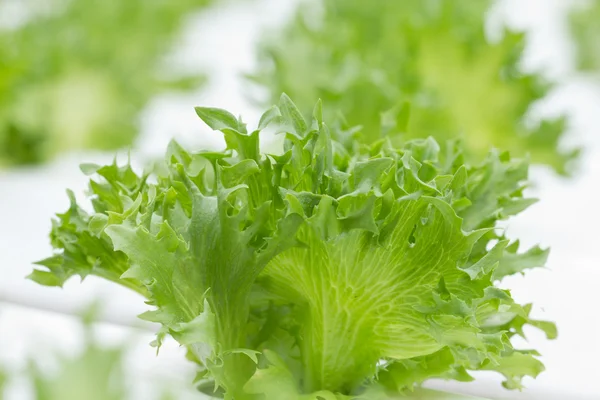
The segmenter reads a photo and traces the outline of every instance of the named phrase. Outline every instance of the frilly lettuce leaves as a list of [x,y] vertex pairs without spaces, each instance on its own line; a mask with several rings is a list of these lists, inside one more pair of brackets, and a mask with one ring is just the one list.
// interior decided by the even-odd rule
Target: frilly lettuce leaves
[[[398,125],[394,143],[431,135],[440,143],[458,136],[462,137],[465,155],[481,161],[492,145],[521,157],[530,154],[532,162],[549,165],[560,173],[566,173],[568,163],[578,152],[558,150],[558,145],[565,128],[565,118],[545,119],[535,125],[525,120],[530,106],[548,93],[552,86],[539,74],[522,72],[520,65],[525,39],[524,34],[505,29],[500,40],[493,42],[487,39],[484,24],[490,1],[399,1],[323,0],[321,9],[311,2],[300,7],[292,22],[280,31],[266,35],[262,47],[261,64],[249,78],[268,90],[271,102],[282,92],[288,93],[297,103],[305,115],[309,113],[314,98],[322,98],[329,108],[328,119],[340,112],[348,119],[349,126],[362,125],[366,129],[354,139],[372,144]],[[395,120],[399,110],[409,110],[411,115],[408,124],[405,119]]]
[[33,15],[29,20],[14,28],[0,28],[0,165],[28,164],[46,161],[60,152],[82,149],[112,150],[131,145],[139,129],[137,119],[142,109],[154,95],[173,90],[188,90],[198,87],[205,79],[201,74],[175,75],[171,73],[165,75],[165,54],[173,44],[186,16],[210,2],[189,0],[128,1],[112,0],[95,1],[83,0],[54,0],[43,4],[28,2]]
[[[306,121],[292,101],[284,94],[278,106],[265,112],[257,130],[249,131],[241,119],[221,109],[196,108],[199,118],[226,137],[225,151],[190,153],[172,141],[164,162],[152,171],[138,174],[128,165],[82,165],[83,171],[92,176],[89,191],[92,211],[85,211],[73,199],[69,210],[54,221],[51,238],[56,254],[41,262],[30,278],[44,285],[59,286],[72,276],[96,275],[140,292],[154,308],[140,317],[161,324],[155,346],[168,334],[187,347],[189,358],[199,364],[198,386],[202,391],[228,399],[384,399],[411,392],[430,377],[471,381],[470,370],[493,370],[505,375],[507,388],[520,388],[523,376],[536,377],[544,368],[535,351],[513,348],[510,339],[529,324],[544,330],[549,338],[557,336],[554,324],[530,319],[531,305],[519,305],[496,283],[505,276],[544,265],[548,251],[537,247],[520,253],[518,241],[509,241],[496,223],[527,208],[534,201],[523,197],[527,176],[527,162],[493,150],[480,166],[465,163],[459,141],[447,144],[442,152],[433,138],[412,141],[397,149],[388,138],[357,147],[353,154],[331,137],[341,136],[340,127],[325,125],[321,103],[315,105],[312,122]],[[268,126],[286,137],[280,154],[260,154],[260,131]]]

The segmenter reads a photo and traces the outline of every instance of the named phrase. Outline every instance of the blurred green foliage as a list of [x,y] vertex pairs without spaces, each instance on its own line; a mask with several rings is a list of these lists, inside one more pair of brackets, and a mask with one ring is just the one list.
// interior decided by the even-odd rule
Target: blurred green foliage
[[[33,382],[35,400],[123,400],[132,398],[132,389],[135,383],[130,380],[131,374],[126,371],[125,352],[125,347],[110,347],[102,346],[93,340],[90,331],[86,334],[87,341],[83,351],[78,357],[59,357],[57,371],[50,373],[33,364],[28,372]],[[161,377],[156,381],[152,382],[155,390],[159,390],[153,398],[164,400],[173,400],[177,398],[177,394],[188,393],[194,393],[193,387],[173,387],[167,378]]]
[[201,74],[195,74],[183,77],[167,73],[164,58],[179,32],[186,15],[207,4],[210,0],[50,0],[44,3],[30,2],[31,7],[43,9],[19,26],[0,30],[0,165],[39,163],[65,150],[92,148],[103,150],[120,148],[131,144],[138,130],[137,119],[140,111],[154,95],[169,90],[187,90],[198,87],[205,79]]
[[[7,399],[5,391],[7,384],[20,375],[32,383],[32,400],[124,400],[132,398],[137,380],[133,380],[126,358],[132,341],[126,340],[124,344],[108,346],[99,342],[95,328],[102,310],[100,302],[95,302],[83,309],[81,314],[83,346],[80,351],[73,349],[72,353],[67,355],[58,353],[52,348],[42,354],[35,353],[22,373],[9,369],[0,369],[0,400]],[[195,392],[192,386],[176,387],[168,377],[160,376],[150,384],[156,395],[152,399],[174,400],[178,394],[189,394]]]
[[79,400],[83,399],[90,400],[122,400],[126,398],[126,387],[125,376],[122,371],[122,349],[107,349],[91,343],[80,357],[72,359],[64,358],[60,360],[58,374],[48,374],[33,366],[32,371],[36,400]]
[[585,2],[582,7],[576,7],[570,17],[571,30],[576,43],[577,65],[581,70],[588,71],[600,71],[600,0],[590,0]]
[[6,377],[5,373],[1,370],[0,371],[0,400],[3,400],[4,398],[4,388],[6,381]]
[[[564,174],[567,161],[575,156],[577,152],[561,153],[556,147],[565,127],[565,119],[545,120],[535,126],[525,123],[524,119],[532,103],[546,95],[551,86],[539,75],[523,73],[519,66],[524,46],[524,34],[505,29],[501,40],[492,43],[486,38],[485,19],[491,1],[453,0],[394,1],[380,0],[323,0],[321,11],[312,2],[300,7],[292,23],[279,33],[268,37],[263,45],[260,68],[250,79],[268,88],[273,103],[282,92],[289,94],[308,116],[315,98],[322,98],[329,108],[341,113],[347,118],[348,126],[363,124],[366,134],[357,138],[368,143],[375,141],[388,131],[400,130],[405,133],[395,141],[431,136],[441,143],[461,135],[469,155],[481,158],[494,146],[520,156],[530,153],[534,162],[547,164]],[[404,107],[400,120],[388,118]]]

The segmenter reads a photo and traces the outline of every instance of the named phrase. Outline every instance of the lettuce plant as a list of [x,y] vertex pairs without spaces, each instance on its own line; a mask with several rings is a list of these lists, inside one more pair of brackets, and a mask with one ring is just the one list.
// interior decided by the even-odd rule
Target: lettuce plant
[[600,19],[600,1],[596,0],[591,0],[586,2],[582,7],[576,7],[570,16],[570,27],[576,44],[577,66],[584,71],[596,71],[600,70],[600,27],[598,23]]
[[29,20],[15,28],[0,28],[0,165],[23,164],[42,162],[63,151],[91,148],[103,150],[115,149],[131,145],[138,130],[137,119],[141,110],[154,95],[170,90],[187,90],[197,87],[204,79],[202,75],[174,76],[164,73],[164,53],[168,51],[187,15],[209,2],[192,0],[126,1],[54,0],[42,7],[36,2],[29,2],[33,15]]
[[[535,201],[523,197],[527,174],[527,162],[493,150],[481,165],[466,164],[459,143],[448,144],[442,153],[434,138],[415,140],[398,149],[386,138],[352,152],[331,138],[343,134],[325,124],[320,101],[315,105],[312,122],[307,122],[289,98],[283,94],[279,106],[270,108],[262,117],[256,130],[249,131],[241,119],[222,109],[196,108],[197,114],[208,126],[223,133],[227,149],[216,152],[188,152],[173,141],[167,151],[165,162],[151,172],[137,173],[128,165],[82,165],[82,171],[93,176],[89,189],[92,210],[86,211],[71,197],[71,207],[55,219],[50,237],[56,254],[40,262],[30,279],[45,285],[59,286],[72,276],[99,276],[139,292],[154,308],[140,317],[161,325],[155,346],[169,334],[188,349],[189,358],[199,364],[198,387],[205,392],[228,399],[386,399],[412,390],[430,377],[471,381],[469,371],[490,370],[504,374],[506,388],[520,388],[523,376],[535,377],[544,369],[535,351],[514,348],[510,340],[528,324],[544,330],[551,339],[557,334],[552,323],[530,319],[531,305],[518,305],[497,283],[506,276],[544,265],[548,252],[537,247],[519,253],[519,242],[507,239],[496,223],[523,210]],[[260,154],[260,134],[267,127],[285,135],[283,150],[278,154]]]
[[[500,40],[493,42],[485,38],[485,16],[491,2],[429,0],[425,1],[400,1],[322,0],[322,10],[309,2],[300,8],[292,22],[281,31],[265,37],[260,66],[251,79],[267,89],[273,100],[283,91],[294,98],[303,112],[308,115],[314,98],[323,98],[333,115],[341,111],[348,119],[349,126],[362,125],[366,128],[356,139],[372,144],[399,124],[397,144],[405,140],[431,135],[441,143],[461,135],[466,156],[482,160],[492,145],[520,156],[530,154],[533,162],[547,164],[560,173],[565,173],[565,164],[577,153],[558,150],[557,146],[565,127],[564,118],[546,119],[535,125],[524,121],[532,104],[546,95],[551,86],[540,74],[521,72],[520,63],[524,45],[524,34],[505,29]],[[403,118],[395,120],[398,111],[409,107],[411,117],[409,123]]]

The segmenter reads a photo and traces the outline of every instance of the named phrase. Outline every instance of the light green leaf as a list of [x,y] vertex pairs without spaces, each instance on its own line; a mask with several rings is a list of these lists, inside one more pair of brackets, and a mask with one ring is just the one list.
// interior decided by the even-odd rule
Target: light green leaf
[[277,106],[272,106],[271,108],[264,113],[261,117],[259,122],[258,129],[261,130],[265,129],[270,123],[280,118],[281,116],[281,112]]
[[196,114],[213,130],[220,130],[229,129],[241,132],[243,132],[243,127],[235,116],[225,110],[216,108],[204,107],[195,107]]
[[501,279],[506,276],[512,275],[530,269],[544,266],[549,256],[549,249],[541,249],[540,247],[536,246],[523,253],[517,253],[518,247],[518,241],[515,246],[506,253],[495,270],[493,275],[494,279]]
[[282,113],[283,118],[290,124],[294,132],[299,136],[303,136],[307,129],[307,125],[302,115],[297,107],[285,93],[280,96],[280,105],[279,107]]
[[498,365],[489,366],[482,369],[493,369],[503,374],[508,379],[502,385],[509,389],[522,389],[521,378],[525,376],[537,377],[545,369],[542,363],[531,355],[516,352],[511,355],[498,360]]

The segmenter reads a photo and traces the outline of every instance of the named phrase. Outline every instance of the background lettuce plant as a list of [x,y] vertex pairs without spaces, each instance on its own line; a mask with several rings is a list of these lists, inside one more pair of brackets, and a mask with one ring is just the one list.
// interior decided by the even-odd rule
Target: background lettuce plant
[[[50,240],[57,251],[29,276],[43,285],[59,286],[72,276],[98,276],[138,291],[154,308],[140,317],[161,325],[155,346],[169,334],[188,349],[188,357],[199,365],[198,385],[203,392],[228,399],[385,399],[412,390],[430,377],[471,381],[470,370],[491,370],[504,374],[506,388],[520,388],[523,376],[536,376],[544,369],[535,351],[513,348],[511,337],[522,334],[526,323],[542,329],[552,339],[557,333],[552,323],[530,319],[531,305],[519,305],[497,284],[503,277],[544,265],[548,252],[538,247],[519,253],[519,242],[507,239],[496,223],[522,211],[535,201],[523,197],[527,174],[527,161],[512,159],[508,153],[491,152],[479,166],[465,163],[460,143],[449,143],[443,153],[434,139],[414,140],[397,149],[388,138],[357,147],[353,153],[331,138],[343,135],[325,124],[320,101],[309,123],[285,94],[278,105],[264,113],[256,130],[249,131],[243,121],[225,110],[199,107],[195,111],[208,126],[223,133],[227,145],[224,151],[190,153],[173,142],[168,148],[165,162],[151,172],[137,173],[128,165],[82,165],[83,172],[92,175],[89,191],[91,210],[86,212],[71,196],[71,207],[54,221]],[[267,127],[285,135],[283,150],[277,154],[260,154],[260,134]]]
[[138,131],[138,118],[141,110],[154,95],[170,90],[187,90],[197,87],[205,79],[198,73],[183,77],[166,74],[164,70],[164,54],[168,51],[180,29],[186,16],[210,2],[189,0],[128,1],[112,0],[54,0],[42,7],[38,4],[30,4],[34,16],[15,28],[0,29],[0,165],[23,164],[42,162],[63,151],[90,148],[105,150],[131,145]]
[[6,376],[4,372],[5,371],[0,370],[0,400],[4,399],[4,388],[6,381]]
[[[28,361],[24,368],[17,370],[8,368],[4,373],[0,369],[0,399],[65,400],[124,400],[140,398],[140,393],[134,389],[140,384],[139,371],[132,370],[132,355],[136,353],[129,348],[139,343],[134,333],[122,343],[109,345],[100,339],[103,335],[97,324],[101,311],[101,302],[93,302],[78,313],[77,319],[78,325],[72,325],[77,332],[81,331],[81,345],[68,354],[51,345],[46,347],[44,351],[34,350],[27,355]],[[193,385],[175,386],[176,379],[156,374],[148,384],[152,392],[151,399],[170,400],[187,395],[194,396]],[[29,385],[28,394],[20,394],[14,387],[4,392],[4,383],[14,384],[18,387],[26,381]]]
[[58,363],[58,373],[54,374],[42,370],[38,367],[32,367],[32,376],[34,385],[34,399],[39,400],[74,400],[84,398],[92,400],[122,400],[127,399],[127,386],[123,369],[123,355],[121,349],[109,349],[89,343],[81,356],[72,359],[66,358],[61,358]]
[[584,71],[596,71],[600,70],[600,24],[597,22],[600,21],[600,1],[596,0],[591,0],[586,2],[581,7],[576,7],[570,16],[570,28],[575,40],[576,48],[576,60],[578,68]]
[[[462,137],[465,154],[477,160],[483,160],[491,145],[519,156],[530,154],[533,162],[547,164],[560,173],[565,173],[566,164],[577,153],[558,150],[558,144],[565,128],[565,118],[546,119],[537,124],[527,122],[526,117],[531,105],[546,95],[552,86],[538,73],[524,73],[520,67],[525,39],[524,34],[506,29],[499,41],[490,41],[486,36],[484,19],[492,1],[444,0],[400,1],[324,0],[320,2],[306,2],[289,25],[264,39],[260,67],[251,79],[267,89],[270,103],[283,91],[295,99],[304,114],[308,116],[314,98],[322,98],[329,107],[330,116],[342,111],[350,126],[361,125],[366,129],[356,138],[366,143],[372,143],[391,131],[399,133],[398,142],[430,135],[442,143],[451,138]],[[405,117],[409,107],[411,116],[408,122]],[[405,110],[397,121],[398,110]]]

